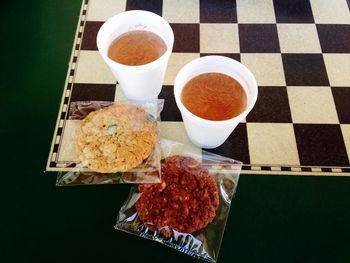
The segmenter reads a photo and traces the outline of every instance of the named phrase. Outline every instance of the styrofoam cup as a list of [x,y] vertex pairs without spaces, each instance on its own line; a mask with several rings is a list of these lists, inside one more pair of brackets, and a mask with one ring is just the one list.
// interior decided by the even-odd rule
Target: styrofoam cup
[[[151,12],[138,10],[124,12],[116,15],[107,20],[100,29],[97,36],[97,47],[102,57],[110,68],[120,85],[127,98],[135,100],[147,100],[157,97],[161,90],[168,61],[172,51],[174,40],[174,34],[169,24],[161,17]],[[163,39],[167,46],[167,50],[161,57],[154,61],[147,64],[136,66],[130,66],[118,63],[108,57],[108,49],[113,40],[122,34],[133,30],[145,30],[155,33]]]
[[[177,105],[181,113],[186,131],[191,141],[196,145],[202,148],[214,148],[219,146],[225,142],[225,141],[240,122],[246,117],[253,107],[257,99],[258,92],[256,79],[250,71],[242,64],[232,59],[221,56],[206,56],[194,60],[185,65],[179,72],[177,75],[174,86],[174,94]],[[195,115],[188,110],[183,104],[181,100],[181,94],[182,90],[188,81],[198,75],[209,72],[213,72],[225,74],[231,76],[241,84],[245,91],[247,96],[247,105],[244,111],[239,115],[231,119],[219,121],[206,120]]]

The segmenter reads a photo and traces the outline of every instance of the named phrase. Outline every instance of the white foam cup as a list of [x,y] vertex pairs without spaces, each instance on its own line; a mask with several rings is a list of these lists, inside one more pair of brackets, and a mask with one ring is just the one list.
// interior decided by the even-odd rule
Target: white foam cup
[[[161,17],[151,12],[138,10],[133,10],[120,13],[112,17],[105,22],[100,29],[97,36],[97,47],[102,57],[113,73],[120,85],[120,86],[127,98],[134,100],[146,100],[156,98],[161,91],[162,86],[168,61],[172,51],[174,40],[174,34],[169,24]],[[133,30],[144,30],[152,32],[161,37],[167,45],[167,50],[161,57],[154,61],[147,64],[136,66],[130,66],[118,63],[108,57],[108,50],[112,42],[119,36]]]
[[[236,127],[248,114],[252,109],[257,99],[258,92],[256,79],[250,71],[242,64],[235,60],[221,56],[206,56],[194,60],[185,65],[179,72],[177,75],[174,86],[174,94],[177,105],[181,113],[186,131],[191,141],[196,145],[202,148],[214,148],[222,145]],[[232,77],[240,83],[244,90],[247,96],[247,105],[244,111],[239,115],[231,119],[219,121],[215,121],[204,119],[193,114],[184,106],[181,100],[181,92],[188,81],[198,75],[209,72],[213,72],[225,74]]]

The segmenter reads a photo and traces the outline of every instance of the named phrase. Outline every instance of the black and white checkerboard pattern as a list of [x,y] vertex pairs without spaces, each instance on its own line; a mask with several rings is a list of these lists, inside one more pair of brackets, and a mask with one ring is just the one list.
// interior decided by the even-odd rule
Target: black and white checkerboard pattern
[[96,36],[100,27],[107,18],[126,10],[141,9],[151,11],[163,16],[170,24],[175,34],[175,42],[160,98],[166,99],[162,117],[161,132],[164,137],[190,144],[184,130],[180,113],[177,109],[173,95],[173,85],[176,74],[183,65],[196,58],[212,54],[218,54],[230,57],[242,62],[252,71],[258,81],[259,89],[258,100],[254,109],[223,145],[211,151],[244,162],[243,173],[314,175],[350,175],[350,18],[349,3],[345,0],[223,0],[219,1],[209,0],[85,0],[83,3],[61,106],[47,167],[51,171],[63,171],[76,160],[73,143],[74,131],[79,120],[69,119],[69,108],[71,103],[77,101],[115,101],[121,99],[122,95],[114,77],[99,55],[96,45]]

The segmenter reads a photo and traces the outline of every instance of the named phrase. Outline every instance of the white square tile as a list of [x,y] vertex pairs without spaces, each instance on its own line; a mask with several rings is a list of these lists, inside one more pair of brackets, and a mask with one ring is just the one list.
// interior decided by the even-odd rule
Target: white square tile
[[75,135],[76,129],[78,126],[80,122],[80,120],[66,120],[65,125],[62,136],[63,136],[62,139],[58,154],[58,161],[60,162],[64,161],[65,162],[75,162],[79,161],[79,158],[75,150]]
[[339,123],[339,122],[334,102],[332,92],[330,87],[287,87],[288,96],[290,107],[293,123],[320,123],[335,124]]
[[271,169],[273,171],[281,171],[281,167],[277,166],[272,166]]
[[341,126],[342,136],[343,134],[343,139],[345,143],[346,150],[347,152],[348,158],[350,161],[350,124],[342,124]]
[[238,28],[238,24],[200,24],[200,53],[239,53],[240,51],[239,45]]
[[251,70],[256,79],[259,86],[284,86],[286,85],[283,67],[282,61],[281,54],[275,54],[245,53],[241,53],[241,62]]
[[57,155],[54,151],[54,154],[53,152],[50,160],[52,161],[55,161],[56,159],[56,155]]
[[350,84],[350,54],[323,54],[325,64],[329,80],[331,86],[349,86]]
[[294,172],[301,172],[301,168],[299,167],[291,167],[291,171]]
[[160,130],[161,138],[167,139],[170,140],[177,141],[184,144],[194,146],[189,139],[185,130],[183,122],[169,121],[162,121],[160,124]]
[[199,23],[199,13],[200,15],[199,6],[199,0],[190,0],[192,1],[184,0],[163,0],[163,10],[162,15],[165,20],[170,23]]
[[252,164],[269,165],[267,164],[278,165],[284,165],[288,164],[295,165],[299,165],[299,160],[297,148],[294,133],[293,124],[261,123],[247,123],[247,131],[249,148],[250,160]]
[[98,51],[80,51],[80,56],[79,56],[77,68],[74,83],[92,83],[111,84],[116,83],[116,79],[109,68],[103,60]]
[[284,53],[322,53],[316,27],[314,24],[277,24],[277,27],[280,44],[281,52]]
[[346,0],[331,0],[333,1],[325,0],[310,0],[311,5],[315,23],[322,24],[350,24],[350,15],[349,8],[347,5]]
[[172,54],[169,60],[166,72],[164,83],[164,85],[173,85],[177,74],[182,67],[189,62],[194,59],[199,58],[199,53],[172,53]]
[[179,145],[178,147],[174,147],[170,149],[163,150],[163,152],[167,152],[168,155],[171,151],[171,155],[183,155],[185,149],[189,150],[188,154],[193,154],[197,157],[200,157],[202,153],[202,149],[194,145],[189,139],[185,130],[183,122],[182,122],[161,121],[163,122],[160,122],[160,134],[162,139],[164,139],[174,141],[183,144],[183,146]]
[[117,84],[116,87],[115,95],[114,100],[115,102],[119,102],[126,101],[127,99],[127,98],[121,88],[119,84]]
[[87,13],[87,20],[92,21],[105,21],[109,18],[121,12],[125,11],[126,5],[126,0],[89,0],[88,8]]
[[71,92],[72,91],[67,89],[65,95],[65,97],[69,97]]
[[238,23],[276,23],[274,8],[272,0],[236,0],[237,10],[237,17]]

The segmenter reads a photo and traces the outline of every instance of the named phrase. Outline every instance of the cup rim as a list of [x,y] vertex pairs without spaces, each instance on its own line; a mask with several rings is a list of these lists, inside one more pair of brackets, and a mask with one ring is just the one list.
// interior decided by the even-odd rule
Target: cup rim
[[[233,59],[224,56],[214,55],[211,55],[203,57],[197,58],[191,61],[181,68],[176,77],[174,84],[174,94],[177,106],[179,107],[180,111],[184,111],[188,115],[195,120],[199,122],[206,123],[212,125],[218,125],[223,126],[230,125],[234,122],[238,120],[242,119],[248,115],[248,114],[254,106],[256,102],[258,94],[258,89],[257,82],[254,76],[250,70],[246,66],[239,62]],[[179,76],[183,75],[189,67],[193,64],[198,62],[205,63],[206,60],[210,60],[213,59],[220,59],[239,67],[249,76],[249,80],[253,86],[256,91],[254,95],[251,99],[245,110],[238,115],[232,118],[224,120],[210,120],[202,118],[194,114],[185,107],[182,102],[180,96],[181,96],[181,92],[184,86],[182,86],[180,92],[176,92],[180,89],[179,84]],[[213,72],[222,73],[214,70],[209,72]]]
[[[111,17],[103,23],[103,24],[99,30],[96,38],[96,42],[99,53],[110,63],[111,63],[119,67],[123,67],[127,69],[138,70],[147,70],[151,67],[156,66],[157,62],[158,64],[160,60],[162,60],[172,52],[174,41],[174,33],[169,23],[162,17],[152,12],[143,10],[132,10],[128,11],[125,11],[117,14]],[[100,48],[101,42],[101,33],[107,25],[117,18],[131,14],[137,14],[140,13],[145,13],[156,17],[165,23],[171,33],[171,36],[170,45],[167,45],[167,49],[160,57],[153,61],[149,63],[141,65],[133,66],[122,64],[110,59],[108,55],[103,53]],[[165,43],[164,39],[160,36],[163,40]]]

